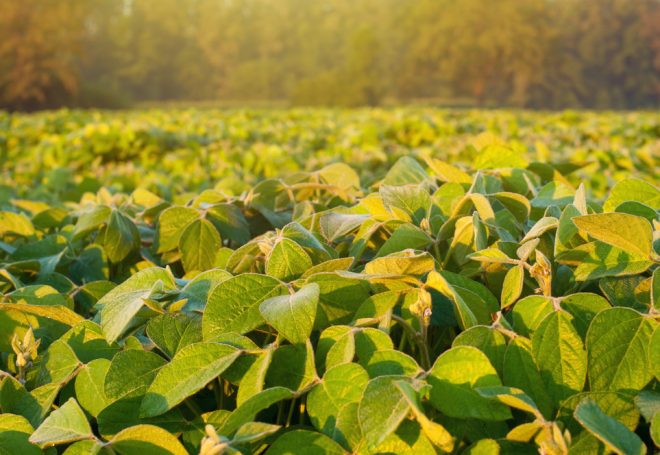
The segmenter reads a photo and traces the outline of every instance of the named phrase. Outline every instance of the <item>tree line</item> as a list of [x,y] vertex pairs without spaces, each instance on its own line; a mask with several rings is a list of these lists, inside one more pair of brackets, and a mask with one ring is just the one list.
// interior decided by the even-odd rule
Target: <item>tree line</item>
[[291,105],[327,105],[350,106],[414,102],[543,108],[656,108],[660,102],[660,0],[0,0],[0,108],[23,110],[69,106],[121,107],[140,102],[209,100],[223,102],[281,102]]

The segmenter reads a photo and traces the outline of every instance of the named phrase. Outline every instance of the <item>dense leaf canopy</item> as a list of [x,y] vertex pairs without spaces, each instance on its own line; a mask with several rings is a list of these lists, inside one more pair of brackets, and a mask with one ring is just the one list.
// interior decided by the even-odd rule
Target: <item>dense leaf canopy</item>
[[[255,113],[184,112],[119,114],[59,113],[19,117],[5,143],[16,161],[6,163],[9,184],[0,188],[0,453],[135,454],[296,453],[595,453],[644,454],[660,448],[660,329],[660,191],[657,187],[657,117],[632,113],[636,126],[614,116],[589,114],[538,115],[478,113],[460,115],[440,112],[373,111],[374,123],[349,123],[359,112]],[[476,128],[485,118],[502,122],[499,136]],[[162,130],[142,130],[145,118]],[[208,120],[195,129],[191,117]],[[167,138],[178,143],[167,154]],[[301,119],[297,127],[281,119]]]

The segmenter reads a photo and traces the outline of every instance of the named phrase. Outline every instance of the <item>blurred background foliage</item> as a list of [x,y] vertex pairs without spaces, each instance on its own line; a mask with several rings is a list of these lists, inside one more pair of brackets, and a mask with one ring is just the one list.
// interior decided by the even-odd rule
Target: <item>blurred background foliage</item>
[[656,108],[660,103],[660,0],[162,0],[0,0],[0,109],[31,110],[64,106],[119,108],[139,103],[208,101],[220,103],[357,106],[404,103],[549,108]]

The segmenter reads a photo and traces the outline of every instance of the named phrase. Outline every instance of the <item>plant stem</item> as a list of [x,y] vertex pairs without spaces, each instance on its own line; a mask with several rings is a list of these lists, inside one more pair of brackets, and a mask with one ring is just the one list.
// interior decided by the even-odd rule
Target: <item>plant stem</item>
[[288,427],[290,426],[293,414],[296,404],[296,398],[294,397],[291,401],[289,408],[289,409],[285,426]]
[[214,385],[214,391],[216,402],[218,409],[224,409],[224,392],[220,378],[216,378]]
[[201,410],[195,402],[190,398],[184,400],[184,405],[192,412],[194,416],[199,417],[201,418],[201,414],[202,414]]
[[285,423],[283,422],[284,416],[284,402],[281,401],[278,405],[278,412],[276,420],[277,424],[283,425],[281,424]]
[[420,362],[423,369],[427,370],[431,367],[430,356],[426,342],[422,334],[418,333],[409,323],[399,316],[393,314],[392,318],[396,321],[410,334],[419,350],[421,354]]

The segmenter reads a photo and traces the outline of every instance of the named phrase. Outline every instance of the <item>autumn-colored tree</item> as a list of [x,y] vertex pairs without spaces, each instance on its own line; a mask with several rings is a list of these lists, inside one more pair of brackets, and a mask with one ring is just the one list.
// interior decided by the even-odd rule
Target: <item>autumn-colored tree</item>
[[414,102],[428,100],[486,105],[550,108],[579,107],[614,108],[659,107],[660,99],[660,0],[192,0],[0,0],[0,108],[32,109],[64,105],[114,107],[142,101],[177,100],[207,100],[243,103],[270,101],[304,105],[374,105],[389,102]]
[[42,106],[49,106],[65,102],[76,93],[79,86],[77,74],[76,62],[80,55],[80,47],[83,30],[85,3],[77,0],[0,0],[0,104],[27,109]]

